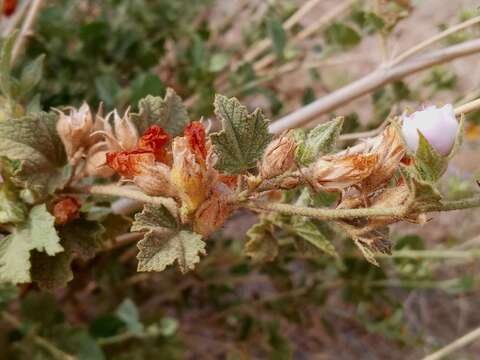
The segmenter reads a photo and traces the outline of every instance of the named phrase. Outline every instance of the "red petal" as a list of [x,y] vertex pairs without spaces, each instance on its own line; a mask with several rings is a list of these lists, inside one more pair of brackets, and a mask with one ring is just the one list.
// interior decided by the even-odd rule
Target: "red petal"
[[205,160],[207,156],[206,139],[206,135],[205,130],[203,124],[199,121],[191,122],[185,129],[184,134],[187,138],[189,142],[190,147],[193,152]]
[[165,146],[171,141],[171,136],[162,128],[157,125],[153,125],[146,130],[143,136],[139,139],[138,146],[141,149],[151,151],[155,156],[155,160],[162,162],[166,162],[167,158],[167,152]]
[[137,149],[132,151],[110,152],[106,154],[106,161],[107,165],[113,169],[119,174],[125,177],[132,177],[138,175],[140,175],[145,165],[153,165],[155,161],[154,155],[151,151],[147,151],[142,149]]
[[13,14],[16,8],[17,4],[17,0],[4,0],[3,10],[3,14],[6,16],[9,16]]
[[81,203],[75,198],[71,197],[64,197],[55,203],[53,210],[53,214],[55,218],[55,222],[61,225],[65,224],[70,221],[79,217],[79,211],[81,207]]

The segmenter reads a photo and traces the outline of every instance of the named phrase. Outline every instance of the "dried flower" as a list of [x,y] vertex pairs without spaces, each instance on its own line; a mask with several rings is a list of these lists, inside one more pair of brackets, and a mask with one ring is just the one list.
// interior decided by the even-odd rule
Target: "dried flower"
[[216,183],[209,196],[198,208],[195,213],[193,225],[193,230],[198,233],[204,236],[208,236],[222,226],[235,208],[235,206],[228,201],[232,198],[233,193],[224,183]]
[[138,148],[145,150],[150,151],[154,154],[156,160],[160,162],[167,163],[171,163],[171,153],[168,153],[166,146],[171,140],[171,136],[163,129],[157,125],[153,125],[145,131],[145,132],[138,142]]
[[55,218],[55,223],[59,225],[63,225],[79,217],[79,211],[81,207],[81,203],[77,199],[73,197],[68,196],[64,197],[56,202],[53,207],[53,214]]
[[[115,110],[108,114],[104,121],[104,130],[102,133],[106,136],[105,140],[108,146],[111,151],[129,151],[136,148],[139,138],[137,129],[129,117],[129,110],[126,111],[123,117],[119,116],[118,112]],[[113,115],[113,128],[110,123],[110,119]]]
[[372,172],[367,178],[363,180],[361,186],[364,192],[368,193],[372,191],[376,190],[380,187],[386,185],[391,180],[404,156],[406,151],[405,147],[399,134],[395,127],[391,126],[388,126],[380,137],[381,141],[377,141],[374,143],[370,152],[378,155],[378,161],[376,166]]
[[4,0],[3,5],[3,14],[6,16],[10,16],[15,12],[17,5],[17,0]]
[[422,133],[434,149],[442,156],[447,156],[451,151],[453,147],[458,129],[458,125],[452,105],[448,104],[440,108],[433,106],[428,107],[424,110],[415,112],[412,115],[403,117],[403,123],[402,132],[408,146],[412,151],[417,151],[419,140],[418,130]]
[[287,131],[278,138],[271,142],[266,149],[260,164],[260,176],[264,179],[269,179],[280,175],[291,169],[294,164],[295,158],[296,143],[293,131]]
[[205,199],[211,187],[217,180],[218,173],[213,168],[213,152],[211,148],[211,144],[207,142],[203,125],[199,122],[192,122],[185,130],[185,136],[174,138],[172,150],[173,154],[172,179],[180,193],[180,197],[183,203],[185,212],[188,213],[194,211]]
[[137,150],[118,152],[107,152],[106,159],[107,164],[119,174],[125,178],[130,180],[142,189],[146,194],[154,196],[175,196],[176,192],[173,187],[170,175],[170,168],[164,164],[155,162],[155,157],[153,153],[145,150],[137,149]]
[[360,154],[336,156],[325,156],[320,158],[305,171],[306,178],[309,182],[316,190],[331,191],[341,191],[359,183],[370,175],[378,163],[378,155],[370,153],[368,154]]
[[61,111],[58,110],[60,117],[57,123],[57,131],[65,147],[68,158],[73,159],[79,150],[88,146],[89,142],[89,138],[93,125],[93,118],[88,106],[85,102],[78,110],[73,107],[69,108],[69,113],[68,115]]

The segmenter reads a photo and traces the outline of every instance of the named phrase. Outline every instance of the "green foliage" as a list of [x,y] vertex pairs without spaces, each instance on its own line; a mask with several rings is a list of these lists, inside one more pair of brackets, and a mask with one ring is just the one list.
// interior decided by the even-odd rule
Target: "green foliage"
[[271,39],[274,51],[278,59],[278,60],[282,61],[284,58],[284,53],[287,42],[287,35],[281,23],[278,19],[272,18],[267,21],[267,25],[268,33]]
[[273,225],[268,219],[262,219],[261,221],[253,226],[247,231],[244,251],[247,256],[251,257],[253,262],[256,263],[272,261],[277,257],[279,249],[278,248],[278,242],[273,233]]
[[31,265],[30,260],[31,251],[35,250],[46,254],[52,256],[63,251],[63,247],[60,244],[60,239],[54,227],[54,217],[47,211],[46,206],[42,204],[33,207],[26,222],[13,233],[0,240],[0,282],[23,283],[31,281],[30,270]]
[[139,114],[132,114],[132,118],[136,125],[140,133],[142,133],[149,127],[153,125],[157,125],[163,128],[172,135],[175,136],[181,135],[185,127],[190,121],[187,111],[182,102],[181,98],[177,95],[173,89],[168,88],[164,98],[149,95],[139,102]]
[[337,47],[344,49],[353,47],[359,44],[361,40],[361,36],[359,35],[357,31],[350,26],[344,23],[336,22],[331,25],[325,30],[325,37],[327,42],[330,46]]
[[313,162],[318,156],[332,152],[342,129],[344,118],[339,116],[338,118],[322,124],[318,125],[305,136],[300,135],[300,139],[296,152],[296,159],[300,164],[307,165]]
[[200,255],[205,254],[205,248],[206,244],[202,240],[201,236],[190,231],[177,229],[176,219],[172,215],[164,206],[158,207],[147,205],[141,213],[135,217],[135,221],[132,226],[131,231],[145,231],[143,239],[138,244],[139,252],[137,256],[138,261],[138,271],[163,271],[167,266],[172,264],[176,261],[183,274],[193,269],[200,260]]
[[222,130],[221,132],[210,135],[215,151],[219,157],[216,167],[222,171],[231,174],[237,174],[254,167],[263,154],[266,147],[271,140],[271,136],[268,131],[268,122],[263,115],[262,111],[259,108],[249,115],[247,109],[235,98],[227,98],[221,95],[217,95],[215,99],[215,112],[217,116],[222,122]]

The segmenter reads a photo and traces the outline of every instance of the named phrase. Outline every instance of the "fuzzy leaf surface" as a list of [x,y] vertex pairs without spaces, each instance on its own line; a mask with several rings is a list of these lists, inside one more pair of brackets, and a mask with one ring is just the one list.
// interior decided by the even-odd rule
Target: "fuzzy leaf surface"
[[244,248],[245,254],[250,257],[254,263],[257,263],[273,261],[277,256],[279,251],[277,239],[274,237],[272,225],[268,220],[263,220],[252,226],[248,231],[246,235],[247,239]]
[[33,249],[46,254],[52,256],[63,251],[63,247],[60,244],[60,239],[55,229],[54,224],[55,219],[47,210],[45,204],[33,206],[30,212],[29,217],[26,223],[20,227],[13,233],[0,240],[0,282],[22,283],[31,281],[30,272],[30,253]]
[[142,133],[149,127],[153,125],[158,125],[174,136],[181,135],[186,125],[190,122],[186,107],[184,106],[181,98],[177,95],[173,89],[168,88],[165,97],[153,96],[150,95],[139,101],[139,114],[132,114],[132,119],[136,124],[140,133]]
[[330,153],[334,148],[343,126],[344,119],[342,116],[335,119],[319,125],[310,131],[303,142],[300,143],[296,152],[296,160],[303,165],[308,165],[314,161],[319,155]]
[[218,162],[216,166],[220,171],[231,174],[238,174],[245,170],[255,167],[256,163],[262,156],[266,147],[272,138],[268,131],[268,121],[264,116],[260,109],[255,110],[253,113],[249,114],[244,106],[235,98],[230,98],[220,95],[216,95],[214,104],[216,116],[221,119],[222,125],[222,131],[215,133],[210,136],[216,152],[219,158]]
[[418,148],[415,155],[415,161],[418,172],[422,180],[433,182],[436,182],[442,175],[444,173],[448,163],[446,158],[442,157],[430,144],[423,134],[419,132],[419,141]]

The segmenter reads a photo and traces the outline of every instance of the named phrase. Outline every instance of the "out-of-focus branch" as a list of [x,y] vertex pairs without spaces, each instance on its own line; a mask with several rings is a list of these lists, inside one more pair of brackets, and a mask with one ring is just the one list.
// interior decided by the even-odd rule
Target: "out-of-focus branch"
[[30,6],[27,14],[19,34],[13,47],[12,54],[12,64],[14,64],[16,60],[26,41],[26,39],[29,35],[35,23],[37,17],[42,5],[43,0],[33,0]]
[[438,360],[443,359],[447,356],[460,349],[466,346],[480,337],[480,328],[477,328],[456,340],[445,347],[436,352],[429,355],[423,358],[423,360]]
[[411,61],[388,68],[380,68],[340,89],[321,98],[281,118],[270,125],[270,131],[274,133],[279,133],[285,130],[303,125],[318,117],[335,109],[384,85],[412,74],[446,62],[480,52],[480,39],[476,39],[429,53]]

